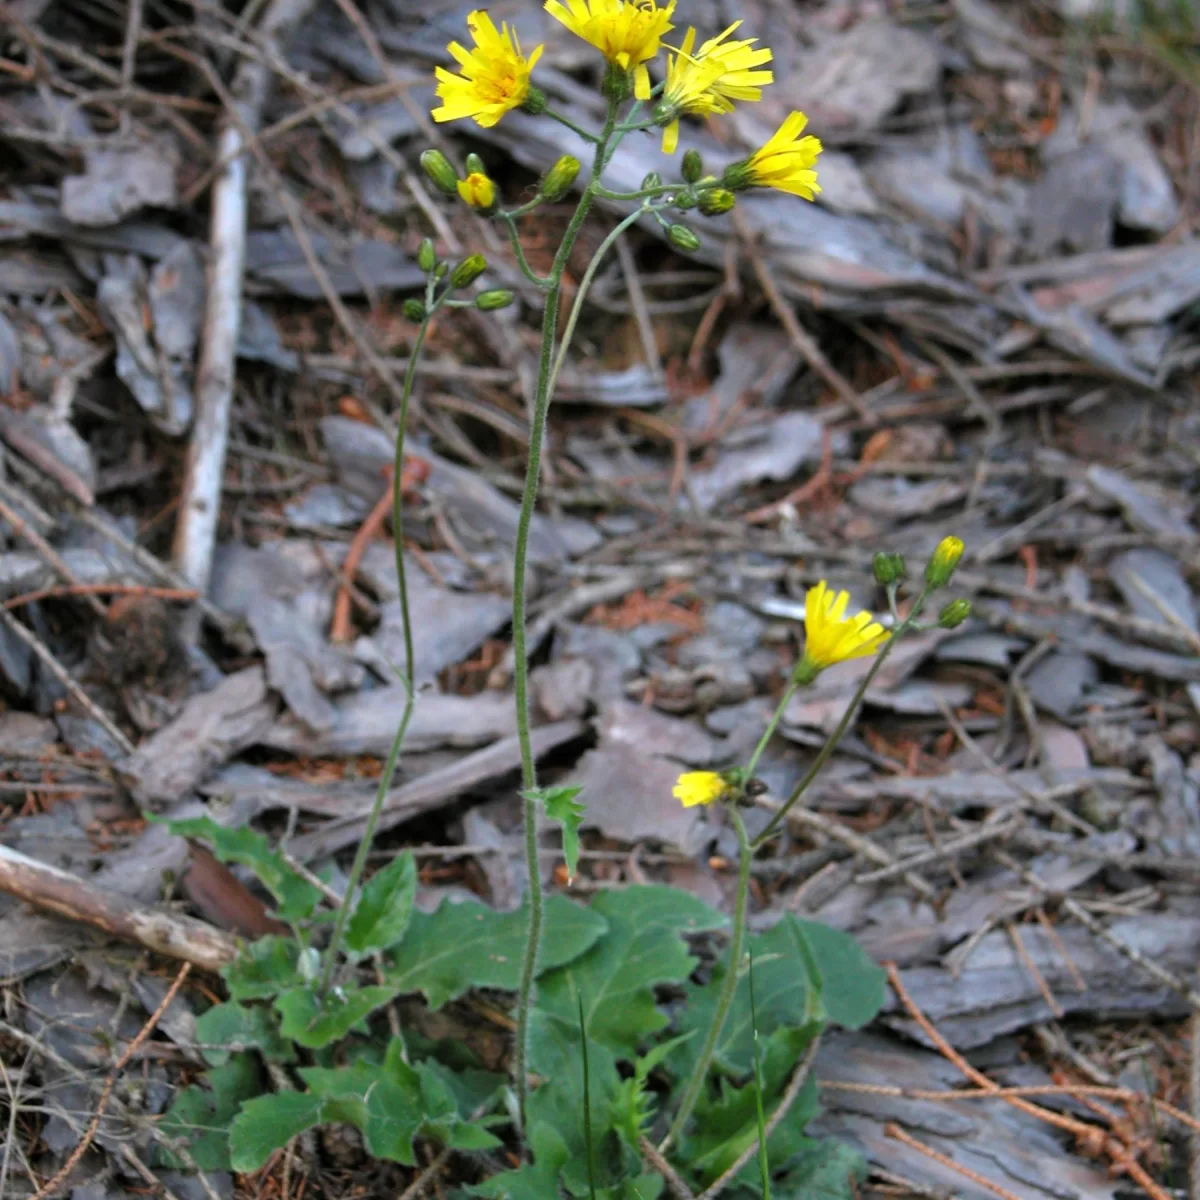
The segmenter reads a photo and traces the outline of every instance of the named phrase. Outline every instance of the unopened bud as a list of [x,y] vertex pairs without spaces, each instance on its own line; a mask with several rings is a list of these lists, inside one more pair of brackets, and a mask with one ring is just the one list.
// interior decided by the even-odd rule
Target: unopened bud
[[701,192],[699,196],[698,205],[699,211],[706,216],[715,216],[724,214],[733,209],[736,203],[736,196],[726,188],[712,188]]
[[476,153],[471,152],[467,155],[464,161],[465,170],[468,175],[475,174],[487,175],[486,167],[481,157]]
[[964,598],[958,598],[945,605],[938,616],[938,625],[945,629],[954,629],[963,623],[971,614],[972,609],[969,601]]
[[531,85],[521,108],[532,115],[539,115],[545,111],[547,104],[545,93],[540,89]]
[[887,587],[904,580],[906,573],[906,566],[903,556],[899,554],[879,552],[875,554],[873,562],[875,578],[881,586]]
[[440,190],[449,195],[455,194],[458,182],[457,173],[448,159],[441,151],[432,148],[424,151],[420,157],[420,163],[427,176]]
[[964,543],[956,537],[948,536],[939,543],[928,562],[925,572],[925,581],[932,590],[947,586],[964,551]]
[[403,304],[403,311],[406,318],[415,323],[421,322],[426,317],[426,309],[424,304],[421,300],[414,298],[407,298]]
[[449,265],[447,261],[441,259],[437,264],[434,270],[434,278],[439,281],[445,278],[449,270]]
[[424,238],[421,242],[417,257],[418,265],[423,272],[430,273],[436,265],[436,253],[433,241],[429,238]]
[[662,185],[662,178],[658,171],[651,171],[646,174],[641,183],[640,190],[645,191],[649,191],[657,188]]
[[540,184],[540,192],[543,199],[552,202],[559,200],[568,192],[580,170],[580,161],[571,155],[564,155],[545,173]]
[[700,248],[700,240],[692,230],[682,224],[671,224],[667,230],[667,238],[671,245],[682,252],[692,253]]
[[485,311],[492,311],[504,308],[512,304],[515,297],[511,291],[504,289],[493,289],[481,293],[475,298],[476,307]]
[[483,273],[487,266],[486,260],[482,254],[474,254],[459,262],[454,268],[450,277],[452,285],[458,289],[467,287]]
[[700,179],[703,173],[703,163],[700,153],[692,147],[686,151],[681,160],[681,173],[684,180],[689,183],[695,183]]

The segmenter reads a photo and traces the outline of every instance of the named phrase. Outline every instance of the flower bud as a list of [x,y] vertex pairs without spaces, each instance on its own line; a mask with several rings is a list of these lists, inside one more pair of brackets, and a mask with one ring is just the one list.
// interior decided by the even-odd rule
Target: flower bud
[[429,238],[424,238],[420,245],[417,258],[418,265],[423,272],[430,273],[436,265],[436,253],[433,241]]
[[464,161],[465,170],[468,175],[475,174],[487,175],[487,169],[481,157],[476,153],[472,152],[467,155]]
[[706,216],[715,216],[724,214],[733,209],[736,203],[736,197],[732,192],[724,188],[710,188],[700,193],[698,201],[699,211]]
[[656,171],[650,171],[643,179],[640,186],[640,190],[647,191],[660,187],[662,183],[661,175]]
[[956,537],[948,536],[939,543],[926,566],[925,581],[932,590],[947,586],[964,551],[964,543]]
[[542,90],[534,86],[530,86],[527,96],[521,106],[522,110],[533,115],[539,115],[544,112],[547,106],[546,95]]
[[703,173],[703,163],[700,153],[692,147],[686,151],[681,160],[681,173],[684,180],[689,183],[695,183],[700,179]]
[[945,605],[939,614],[937,623],[942,629],[953,629],[962,624],[971,614],[972,608],[970,602],[964,598],[958,598]]
[[480,293],[476,298],[475,303],[477,308],[484,311],[491,311],[504,308],[512,304],[515,298],[513,293],[506,289],[493,289]]
[[558,201],[568,192],[579,172],[581,164],[578,159],[570,155],[564,155],[545,173],[540,184],[540,192],[543,199],[550,202]]
[[406,318],[415,323],[421,322],[426,317],[426,309],[424,304],[421,300],[414,298],[407,298],[403,304],[403,311]]
[[450,279],[453,286],[458,289],[467,287],[483,273],[487,266],[486,260],[482,254],[473,254],[457,264],[451,273]]
[[441,151],[432,148],[424,151],[420,157],[421,166],[431,181],[442,191],[448,195],[454,195],[458,182],[457,173],[448,159]]
[[444,279],[449,270],[449,266],[448,262],[444,260],[440,260],[436,265],[434,271],[434,278],[439,281]]
[[692,253],[700,248],[700,240],[692,230],[682,224],[671,224],[667,230],[667,238],[671,245],[682,252]]
[[471,208],[485,215],[493,211],[496,206],[496,190],[493,181],[485,174],[478,172],[472,172],[464,179],[457,182],[456,189],[462,200]]
[[881,586],[888,587],[902,581],[906,575],[906,565],[902,554],[879,552],[875,554],[873,562],[875,578]]
[[681,191],[672,197],[675,207],[682,211],[686,211],[696,207],[698,202],[696,197],[689,191]]

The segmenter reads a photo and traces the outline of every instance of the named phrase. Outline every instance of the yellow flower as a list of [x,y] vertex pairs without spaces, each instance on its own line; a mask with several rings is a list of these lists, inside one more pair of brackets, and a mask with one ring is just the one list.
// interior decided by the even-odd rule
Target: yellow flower
[[494,182],[484,173],[475,172],[457,181],[457,191],[462,200],[473,209],[488,211],[494,207],[496,199]]
[[805,615],[806,640],[802,659],[795,672],[800,682],[811,682],[820,671],[837,663],[874,654],[891,635],[865,610],[852,617],[845,616],[850,594],[846,591],[832,592],[823,580],[807,592]]
[[672,794],[686,807],[710,804],[719,799],[727,790],[727,783],[719,773],[708,771],[694,771],[680,774]]
[[753,49],[756,39],[725,41],[741,25],[739,20],[718,36],[707,41],[693,54],[696,30],[689,27],[680,49],[669,56],[669,66],[662,100],[657,111],[665,123],[662,146],[664,153],[673,153],[678,143],[679,113],[684,112],[700,115],[732,113],[735,100],[756,101],[761,99],[761,87],[774,81],[772,71],[755,69],[772,60],[772,52],[769,48]]
[[657,56],[661,38],[674,27],[670,23],[676,0],[668,0],[662,8],[653,0],[547,0],[544,9],[579,37],[598,49],[610,64],[634,76],[634,93],[639,100],[649,100],[651,89],[648,70],[645,64]]
[[724,174],[724,184],[734,191],[750,187],[770,187],[811,200],[822,190],[817,183],[816,160],[822,149],[819,139],[812,136],[799,137],[808,122],[803,112],[793,111],[768,142],[746,160],[727,167]]
[[433,118],[440,122],[468,118],[485,128],[493,127],[505,113],[522,105],[530,95],[530,74],[544,47],[538,45],[527,60],[523,55],[515,33],[505,24],[498,30],[486,11],[478,10],[468,14],[467,24],[476,47],[469,51],[456,42],[449,43],[448,52],[460,64],[461,74],[455,74],[441,67],[436,68],[437,90],[442,106],[432,111]]
[[964,543],[957,537],[949,536],[941,540],[927,564],[925,575],[927,584],[932,588],[944,587],[950,580],[964,552]]

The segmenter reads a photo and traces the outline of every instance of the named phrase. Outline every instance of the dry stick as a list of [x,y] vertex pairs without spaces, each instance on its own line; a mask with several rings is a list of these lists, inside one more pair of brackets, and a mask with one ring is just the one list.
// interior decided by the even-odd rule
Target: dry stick
[[[221,135],[219,153],[228,160],[213,184],[211,203],[211,258],[205,315],[195,388],[196,417],[187,456],[173,556],[186,580],[203,592],[208,588],[218,523],[235,374],[236,350],[240,326],[247,226],[248,163],[245,155],[246,129],[258,126],[271,77],[267,67],[245,59],[239,66],[233,84],[235,99]],[[272,40],[306,14],[314,0],[273,0],[263,17],[260,36]]]
[[21,594],[4,602],[2,607],[11,610],[33,602],[46,599],[118,594],[181,601],[193,601],[199,596],[195,589],[154,587],[135,584],[131,585],[98,583],[94,584],[79,584],[57,587],[49,587]]
[[[1190,1029],[1189,1101],[1192,1110],[1193,1118],[1200,1118],[1200,1010],[1192,1014]],[[1189,1141],[1189,1200],[1200,1200],[1200,1120],[1196,1120]]]
[[623,234],[614,244],[621,269],[626,281],[630,304],[637,326],[647,366],[656,378],[662,376],[662,363],[644,290],[642,286],[633,254]]
[[[61,578],[68,584],[78,588],[84,587],[69,566],[46,540],[8,504],[0,499],[0,517],[12,526],[17,536],[27,541]],[[107,615],[105,607],[93,596],[87,596],[88,603],[95,613],[102,618]]]
[[1038,988],[1045,1002],[1055,1017],[1060,1020],[1064,1017],[1065,1013],[1044,976],[1029,953],[1017,926],[1012,920],[1004,921],[1004,927],[1022,964]]
[[1043,1085],[947,1090],[906,1088],[893,1085],[857,1083],[840,1081],[826,1081],[819,1084],[824,1090],[942,1102],[953,1102],[1016,1097],[1047,1096],[1095,1097],[1150,1107],[1159,1114],[1168,1116],[1196,1132],[1200,1132],[1200,1119],[1157,1098],[1126,1088],[1097,1085]]
[[696,1200],[687,1184],[678,1174],[649,1138],[642,1136],[639,1142],[641,1153],[648,1164],[662,1175],[678,1200]]
[[108,734],[126,755],[133,752],[134,745],[114,722],[87,694],[78,682],[57,660],[49,649],[35,634],[19,621],[6,609],[0,608],[0,621],[35,653],[39,659],[70,694]]
[[0,845],[0,889],[34,906],[98,928],[107,933],[218,974],[237,954],[237,941],[232,935],[194,918],[138,903],[127,897],[100,888],[69,873]]
[[[843,825],[815,811],[797,805],[788,814],[787,819],[793,823],[807,826],[840,843],[867,860],[889,868],[897,865],[891,854],[874,842]],[[907,869],[903,876],[906,883],[928,899],[936,894],[936,890],[927,880]],[[782,805],[761,798],[756,801],[757,805],[771,812],[778,812]]]
[[892,1121],[886,1125],[884,1130],[885,1136],[894,1139],[926,1156],[952,1172],[965,1178],[982,1188],[1006,1200],[1023,1200],[1018,1196],[971,1169],[960,1164],[951,1157],[931,1147],[912,1136]]
[[[819,1033],[810,1043],[804,1054],[796,1066],[787,1088],[765,1126],[764,1134],[767,1141],[787,1114],[799,1095],[809,1075],[822,1039]],[[731,1166],[700,1195],[696,1200],[714,1200],[724,1189],[758,1153],[758,1141],[756,1137],[743,1151]]]
[[[1156,1200],[1170,1200],[1168,1194],[1155,1183],[1121,1142],[1112,1134],[1068,1116],[1050,1111],[1016,1096],[1004,1096],[1004,1101],[1024,1112],[1077,1137],[1085,1147],[1105,1152]],[[905,1009],[938,1050],[965,1076],[978,1086],[991,1093],[1001,1090],[990,1078],[969,1063],[950,1044],[915,1003],[907,992],[895,963],[887,963],[886,967],[890,984]]]
[[907,872],[957,856],[992,841],[1008,838],[1018,831],[1023,823],[1023,816],[1017,812],[1012,820],[1002,820],[945,842],[939,847],[932,847],[907,859],[898,860],[889,866],[855,876],[854,882],[862,884],[886,882]]
[[159,1005],[113,1066],[104,1084],[93,1115],[80,1142],[54,1177],[35,1194],[34,1200],[41,1200],[54,1193],[71,1173],[90,1145],[96,1134],[107,1106],[110,1095],[118,1077],[157,1024],[174,999],[191,970],[191,964],[185,962]]

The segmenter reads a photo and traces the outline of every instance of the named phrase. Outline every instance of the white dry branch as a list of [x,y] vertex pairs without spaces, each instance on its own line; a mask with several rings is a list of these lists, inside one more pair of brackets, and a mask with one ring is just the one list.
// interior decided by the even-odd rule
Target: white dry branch
[[[209,583],[219,514],[235,373],[235,358],[240,326],[247,225],[248,158],[245,132],[258,129],[271,77],[270,69],[262,58],[245,58],[238,67],[232,88],[236,112],[227,114],[216,157],[223,165],[212,183],[209,282],[195,393],[196,417],[188,453],[174,548],[174,561],[187,582],[204,594]],[[313,0],[272,0],[259,26],[258,39],[273,48],[284,32],[301,21],[313,5]]]

